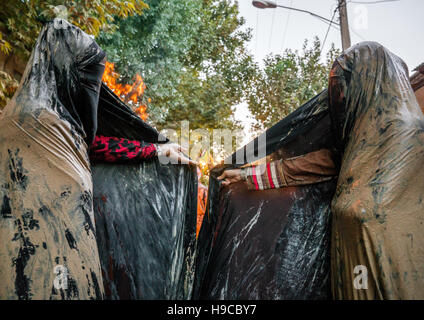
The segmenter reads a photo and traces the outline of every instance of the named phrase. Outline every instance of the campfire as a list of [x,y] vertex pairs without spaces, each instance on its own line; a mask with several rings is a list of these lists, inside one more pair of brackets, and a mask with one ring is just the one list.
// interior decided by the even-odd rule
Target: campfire
[[[148,116],[147,112],[147,104],[143,100],[143,96],[146,86],[142,78],[139,74],[136,74],[133,84],[122,84],[116,81],[121,77],[114,69],[115,67],[113,63],[106,61],[105,71],[103,75],[102,80],[121,100],[128,104],[132,106],[135,112],[144,120],[146,120]],[[150,98],[148,98],[146,102],[150,103]]]

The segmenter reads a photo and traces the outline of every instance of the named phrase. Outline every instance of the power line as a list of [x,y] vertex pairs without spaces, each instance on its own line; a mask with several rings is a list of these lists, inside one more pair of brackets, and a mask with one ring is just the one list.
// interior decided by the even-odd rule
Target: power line
[[[331,26],[332,26],[332,23],[330,23],[327,30],[326,34],[324,38],[323,44],[322,44],[320,52],[320,57],[324,48],[325,43],[327,39],[328,34]],[[333,13],[333,15],[331,19],[332,22],[334,18],[336,13],[339,8],[339,6],[337,6]]]
[[[286,22],[283,35],[282,40],[281,46],[280,48],[280,52],[281,52],[284,46],[287,32],[289,20],[290,18],[291,10],[289,10],[287,16]],[[290,0],[290,8],[292,5],[293,0]]]
[[275,14],[276,10],[273,10],[272,16],[271,29],[269,38],[269,42],[268,51],[270,51],[271,47],[271,43],[272,39],[273,29]]
[[380,0],[378,1],[366,1],[362,2],[358,1],[348,1],[349,3],[360,4],[374,4],[390,2],[396,2],[401,0]]
[[275,5],[278,7],[282,8],[296,11],[310,14],[311,15],[322,20],[322,21],[326,21],[328,23],[330,22],[335,24],[337,23],[332,22],[328,19],[319,15],[316,14],[310,11],[302,9],[291,7],[280,5]]
[[340,29],[338,24],[335,25],[334,21],[333,23],[330,23],[324,20],[320,20],[325,23],[331,27],[339,31]]
[[[353,1],[348,1],[347,3],[364,4],[373,4],[387,2],[391,2],[398,1],[400,0],[381,0],[377,1],[369,1],[365,2]],[[363,41],[366,39],[363,37],[357,32],[352,28],[349,25],[349,31],[353,32],[355,35]]]
[[257,10],[256,9],[257,13],[256,26],[256,37],[255,41],[256,39],[255,48],[255,54],[257,54],[258,44],[258,25],[259,15],[259,11]]
[[[292,2],[291,0],[290,6],[286,6],[275,4],[273,4],[272,8],[278,7],[291,10],[310,14],[311,15],[316,18],[317,18],[321,21],[326,23],[329,24],[329,28],[333,27],[337,29],[334,25],[340,25],[332,20],[334,20],[335,19],[330,20],[326,18],[307,10],[291,7]],[[284,33],[282,44],[280,51],[281,51],[285,40],[285,33],[286,35],[288,21],[286,21],[286,27]],[[273,30],[274,15],[273,16],[272,23],[271,36]],[[266,5],[265,7],[259,6],[254,5],[257,7],[262,8],[266,8]],[[258,24],[258,15],[257,17],[257,26]],[[271,37],[270,38],[270,42],[271,42]],[[269,45],[270,48],[270,43]]]

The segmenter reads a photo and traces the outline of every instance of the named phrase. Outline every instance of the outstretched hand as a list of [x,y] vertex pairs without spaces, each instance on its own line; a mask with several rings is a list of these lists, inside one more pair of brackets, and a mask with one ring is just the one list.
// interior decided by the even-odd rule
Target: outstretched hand
[[222,185],[225,186],[229,185],[229,184],[237,182],[242,181],[241,170],[242,169],[231,169],[223,172],[222,175],[217,178],[218,180],[222,181]]
[[[187,164],[197,165],[197,162],[187,157],[183,152],[188,152],[188,150],[175,143],[169,143],[165,144],[159,145],[157,147],[157,151],[158,157],[163,157],[169,159],[169,160],[174,160],[176,163]],[[173,163],[172,161],[170,162]]]

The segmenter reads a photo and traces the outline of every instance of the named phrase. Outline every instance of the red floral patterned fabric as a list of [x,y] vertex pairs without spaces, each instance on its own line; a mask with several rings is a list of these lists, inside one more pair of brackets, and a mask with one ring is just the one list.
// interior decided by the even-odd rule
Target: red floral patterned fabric
[[156,154],[156,148],[154,144],[136,140],[130,140],[122,138],[112,137],[107,137],[100,135],[95,137],[94,141],[90,147],[89,152],[89,156],[92,161],[115,162],[125,162],[135,160],[145,160],[153,158]]

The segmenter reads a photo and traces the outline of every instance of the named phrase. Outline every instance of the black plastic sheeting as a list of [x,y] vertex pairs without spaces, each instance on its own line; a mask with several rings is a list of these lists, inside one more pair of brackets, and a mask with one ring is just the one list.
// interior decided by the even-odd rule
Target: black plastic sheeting
[[[91,173],[87,149],[96,134],[159,143],[169,141],[141,119],[109,89],[101,82],[105,54],[91,37],[65,20],[57,19],[44,25],[32,54],[19,89],[0,117],[0,241],[0,299],[104,299],[103,286],[108,299],[187,299],[191,297],[196,233],[197,177],[194,166],[162,164],[156,159],[142,163],[130,162],[123,164],[93,164]],[[68,289],[53,287],[57,265],[68,272]]]
[[[350,48],[337,58],[330,73],[329,88],[308,102],[264,133],[266,144],[258,144],[262,136],[250,143],[250,150],[268,154],[267,161],[295,156],[322,149],[330,149],[334,153],[338,175],[331,181],[300,187],[287,187],[279,190],[249,191],[242,182],[221,189],[217,177],[224,169],[237,167],[247,162],[249,149],[245,146],[230,157],[228,163],[235,163],[239,159],[244,159],[240,165],[221,165],[212,170],[208,206],[199,236],[194,289],[194,297],[204,299],[326,299],[332,296],[337,299],[422,299],[424,286],[422,272],[424,264],[423,243],[423,190],[422,167],[424,151],[424,118],[408,79],[408,69],[401,59],[376,42],[364,42]],[[361,272],[356,271],[358,266],[369,271],[366,280]],[[358,285],[357,274],[362,274]]]
[[[99,163],[92,165],[94,190],[94,210],[97,232],[97,241],[99,249],[106,299],[191,299],[196,235],[197,185],[197,176],[195,168],[184,165],[162,164],[156,159],[140,163],[115,164]],[[99,120],[97,134],[143,140],[147,142],[162,142],[167,139],[158,135],[157,131],[144,122],[109,89],[102,84],[99,102]]]
[[[246,162],[246,146],[231,156],[233,164],[237,158],[245,159],[242,164],[218,166],[211,171],[208,205],[198,239],[198,256],[196,262],[196,273],[194,287],[194,298],[199,299],[326,299],[330,297],[330,205],[337,181],[333,180],[312,185],[251,192],[243,183],[238,183],[222,188],[217,178],[224,169],[240,166]],[[269,160],[292,157],[325,148],[332,150],[334,143],[328,106],[328,93],[324,91],[262,134],[266,136],[266,152]],[[258,143],[262,137],[258,137],[250,143],[256,154],[265,146]]]
[[[92,180],[86,142],[90,143],[95,135],[99,92],[104,65],[103,60],[105,54],[92,38],[78,28],[61,19],[55,19],[42,28],[17,91],[0,116],[0,289],[0,299],[103,299],[103,288],[99,258],[96,244],[92,197]],[[62,275],[67,274],[67,285],[54,285],[59,271]]]
[[[403,300],[424,299],[424,174],[423,170],[424,156],[424,117],[410,84],[407,67],[403,60],[378,43],[364,42],[350,48],[337,58],[330,73],[329,89],[330,111],[343,157],[339,174],[336,193],[332,201],[332,280],[333,294],[336,299],[399,299]],[[363,279],[364,271],[357,272],[358,265],[361,270],[367,270],[367,280]]]

